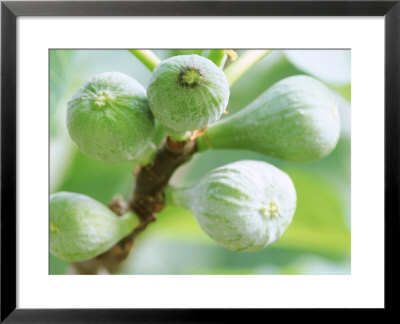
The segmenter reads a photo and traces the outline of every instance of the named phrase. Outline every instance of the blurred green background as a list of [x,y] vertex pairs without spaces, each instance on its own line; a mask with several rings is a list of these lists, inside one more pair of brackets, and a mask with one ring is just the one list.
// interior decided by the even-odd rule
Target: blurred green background
[[[159,214],[159,218],[139,237],[127,260],[121,265],[120,274],[350,274],[350,161],[351,157],[350,118],[351,83],[350,78],[350,50],[275,50],[255,65],[232,87],[228,109],[229,115],[243,108],[274,83],[285,77],[298,74],[309,74],[326,83],[333,91],[337,99],[341,121],[341,137],[335,150],[327,157],[319,161],[310,163],[292,163],[282,161],[249,151],[211,150],[194,156],[191,161],[177,170],[171,181],[175,184],[190,183],[200,178],[213,168],[235,161],[245,159],[262,160],[273,164],[288,173],[294,182],[298,197],[297,209],[292,223],[284,235],[275,243],[258,252],[232,252],[219,246],[203,232],[190,212],[176,207],[167,207]],[[127,50],[50,50],[50,192],[67,191],[82,193],[106,204],[118,193],[128,199],[132,190],[134,165],[130,162],[110,164],[95,160],[81,153],[71,141],[66,128],[66,104],[74,92],[88,79],[94,75],[103,72],[118,71],[133,77],[146,87],[151,73]],[[68,264],[50,254],[50,274],[68,274]],[[208,50],[154,50],[161,59],[175,55],[193,53],[206,55]]]

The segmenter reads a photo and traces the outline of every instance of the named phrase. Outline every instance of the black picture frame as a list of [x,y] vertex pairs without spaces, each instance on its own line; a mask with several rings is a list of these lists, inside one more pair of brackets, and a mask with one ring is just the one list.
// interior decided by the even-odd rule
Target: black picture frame
[[216,309],[212,310],[176,309],[21,309],[16,307],[17,294],[16,287],[16,214],[17,207],[16,194],[16,138],[17,134],[16,121],[16,44],[17,38],[16,21],[19,16],[383,16],[385,20],[385,306],[384,311],[393,310],[398,306],[396,300],[396,289],[399,285],[397,269],[394,264],[398,256],[400,219],[399,186],[400,174],[399,169],[400,143],[399,139],[400,115],[400,0],[394,1],[146,1],[59,2],[55,1],[31,2],[19,2],[5,1],[1,3],[1,322],[8,323],[148,323],[163,323],[236,322],[244,314],[248,319],[265,318],[267,309],[249,310],[240,310]]

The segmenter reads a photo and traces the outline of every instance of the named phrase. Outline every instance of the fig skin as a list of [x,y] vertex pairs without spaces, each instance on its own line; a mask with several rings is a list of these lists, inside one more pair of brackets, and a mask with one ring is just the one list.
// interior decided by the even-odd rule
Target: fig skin
[[232,251],[244,251],[248,252],[257,251],[272,243],[281,237],[291,222],[296,208],[296,192],[291,179],[287,174],[275,167],[265,162],[245,160],[233,163],[214,169],[195,185],[182,188],[170,188],[168,194],[172,202],[177,205],[188,209],[193,213],[204,232],[221,245]]
[[181,55],[172,57],[161,62],[153,71],[147,91],[150,107],[151,110],[156,119],[162,123],[168,132],[172,134],[195,130],[203,128],[219,119],[228,104],[230,91],[228,82],[226,77],[222,70],[215,65],[211,60],[198,55],[194,54],[192,55]]
[[108,72],[94,76],[79,89],[68,103],[67,118],[67,126],[71,137],[81,151],[93,158],[106,162],[117,162],[138,159],[150,143],[154,132],[154,119],[148,105],[145,88],[134,79],[124,74],[117,72]]
[[131,233],[138,222],[137,217],[132,213],[127,213],[119,217],[101,203],[87,196],[77,193],[61,192],[50,195],[50,250],[53,254],[62,259],[69,262],[79,262],[93,258],[107,251],[119,241],[126,236]]
[[330,154],[336,146],[340,133],[340,124],[339,115],[335,100],[329,89],[319,81],[309,76],[299,75],[283,79],[272,86],[246,107],[237,113],[217,122],[209,127],[203,136],[198,139],[199,149],[204,150],[210,148],[244,149],[251,150],[284,160],[296,162],[306,162],[318,160]]

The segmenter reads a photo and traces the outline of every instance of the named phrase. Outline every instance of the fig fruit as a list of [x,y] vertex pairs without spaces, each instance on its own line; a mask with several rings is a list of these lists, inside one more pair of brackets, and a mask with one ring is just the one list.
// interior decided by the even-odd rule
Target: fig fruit
[[257,251],[277,240],[284,232],[291,222],[296,208],[296,192],[291,179],[287,174],[275,167],[265,162],[245,160],[233,163],[214,169],[195,185],[189,187],[177,188],[171,187],[167,194],[173,204],[189,209],[195,216],[201,228],[213,239],[224,247],[234,251]]
[[108,72],[94,76],[79,89],[68,103],[67,118],[67,126],[71,137],[82,152],[96,159],[108,162],[117,162],[127,160],[134,160],[140,157],[142,152],[146,149],[151,141],[154,131],[154,119],[148,105],[145,88],[132,78],[119,72]]
[[276,83],[246,107],[240,111],[210,126],[204,134],[198,139],[199,149],[218,148],[248,149],[287,161],[302,162],[317,160],[329,154],[336,146],[340,132],[340,124],[338,111],[334,97],[328,88],[319,81],[311,77],[300,75],[286,78]]
[[105,206],[99,202],[87,196],[78,193],[62,192],[50,195],[50,221],[49,225],[50,233],[50,251],[55,255],[60,258],[70,262],[78,262],[93,258],[100,254],[105,252],[126,236],[131,233],[138,222],[137,217],[132,213],[127,213],[120,217],[116,215]]
[[166,129],[167,133],[176,133],[189,131],[203,128],[220,118],[228,103],[230,91],[228,82],[224,73],[210,60],[201,56],[193,54],[194,55],[182,55],[172,57],[161,62],[153,71],[147,91],[151,111],[157,120],[161,122]]

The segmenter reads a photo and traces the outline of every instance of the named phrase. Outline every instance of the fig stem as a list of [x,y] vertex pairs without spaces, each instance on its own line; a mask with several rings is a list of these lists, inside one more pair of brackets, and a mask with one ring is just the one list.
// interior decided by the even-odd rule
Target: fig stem
[[135,50],[131,49],[128,51],[132,54],[140,61],[151,71],[153,71],[156,66],[158,65],[161,60],[150,50]]
[[254,65],[267,55],[273,51],[271,50],[250,50],[239,56],[239,58],[227,67],[224,71],[231,87],[244,73],[245,73]]

